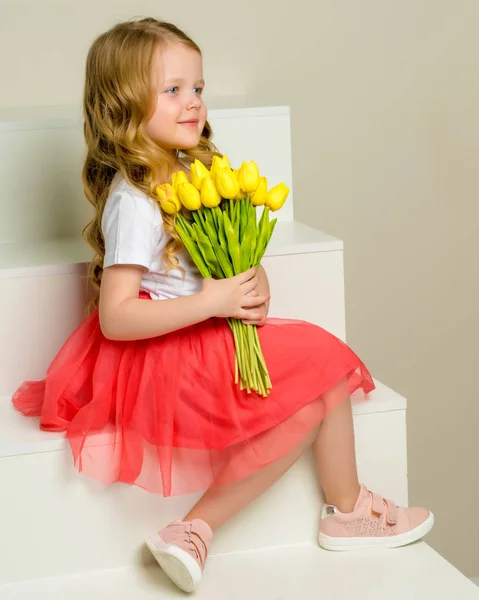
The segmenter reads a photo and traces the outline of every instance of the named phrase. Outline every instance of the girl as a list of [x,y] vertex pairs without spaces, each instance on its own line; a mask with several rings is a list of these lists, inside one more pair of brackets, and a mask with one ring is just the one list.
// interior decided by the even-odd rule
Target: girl
[[[84,190],[96,213],[84,233],[96,254],[91,266],[91,279],[100,292],[93,311],[65,343],[49,369],[45,381],[24,383],[12,398],[16,408],[27,415],[40,415],[43,430],[66,431],[77,469],[105,483],[125,482],[165,496],[207,490],[187,516],[148,536],[146,543],[167,575],[182,589],[190,592],[200,580],[214,531],[268,489],[311,445],[326,500],[320,527],[320,544],[327,549],[404,545],[425,535],[433,526],[433,515],[422,508],[400,508],[358,483],[350,393],[360,388],[366,393],[375,388],[368,370],[348,346],[321,328],[304,322],[268,318],[269,282],[262,266],[226,280],[202,279],[180,243],[171,215],[163,214],[154,191],[157,184],[170,181],[173,172],[185,170],[196,157],[209,166],[217,151],[210,140],[212,134],[202,96],[204,85],[201,52],[197,45],[174,25],[150,18],[118,24],[95,40],[87,57],[84,109],[87,155],[83,170]],[[267,399],[241,391],[234,382],[234,345],[226,317],[235,317],[260,327],[260,339],[274,388]],[[97,435],[106,434],[108,443],[94,444]]]

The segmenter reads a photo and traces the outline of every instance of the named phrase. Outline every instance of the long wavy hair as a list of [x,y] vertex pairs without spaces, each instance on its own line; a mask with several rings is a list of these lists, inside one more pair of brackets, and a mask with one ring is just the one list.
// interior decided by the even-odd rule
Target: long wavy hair
[[[97,307],[105,252],[105,245],[101,227],[102,216],[113,177],[119,171],[130,184],[158,202],[155,190],[157,181],[169,181],[174,170],[176,159],[152,140],[146,133],[146,126],[154,110],[154,98],[152,64],[156,50],[170,43],[180,43],[195,50],[201,55],[201,51],[195,42],[173,24],[150,18],[119,23],[98,37],[93,43],[87,55],[83,105],[84,121],[84,130],[87,152],[82,172],[84,191],[87,199],[95,208],[95,216],[83,230],[83,236],[94,251],[94,257],[90,264],[89,278],[97,292],[89,308]],[[192,163],[196,157],[209,167],[214,155],[221,155],[210,139],[212,135],[211,126],[206,122],[198,145],[195,149],[181,151],[185,162]],[[168,269],[179,268],[177,253],[184,248],[174,226],[174,217],[161,211],[165,229],[171,237],[165,249],[165,261]]]

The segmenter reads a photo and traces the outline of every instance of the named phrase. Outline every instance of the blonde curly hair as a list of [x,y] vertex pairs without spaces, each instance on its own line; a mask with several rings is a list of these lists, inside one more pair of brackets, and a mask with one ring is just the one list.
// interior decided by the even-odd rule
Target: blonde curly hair
[[[155,190],[157,180],[169,181],[175,166],[175,159],[172,155],[158,146],[146,133],[146,126],[154,108],[154,92],[152,88],[152,62],[157,48],[173,42],[183,44],[202,54],[195,42],[173,24],[150,18],[119,23],[93,41],[87,57],[83,105],[84,121],[84,133],[87,149],[82,175],[85,196],[95,209],[95,218],[83,229],[83,236],[95,253],[89,269],[89,277],[97,292],[90,307],[97,307],[105,252],[105,245],[101,227],[101,222],[111,182],[118,170],[130,184],[158,202]],[[206,122],[198,146],[194,149],[182,151],[184,160],[190,164],[196,157],[209,167],[214,155],[222,156],[210,140],[212,133],[211,126]],[[179,268],[177,253],[184,248],[174,226],[174,217],[162,212],[165,229],[171,237],[165,249],[165,262],[169,268]]]

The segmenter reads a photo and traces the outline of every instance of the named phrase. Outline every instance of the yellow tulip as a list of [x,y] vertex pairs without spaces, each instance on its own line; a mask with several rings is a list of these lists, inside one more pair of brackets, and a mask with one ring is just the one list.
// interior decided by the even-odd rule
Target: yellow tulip
[[239,182],[241,190],[249,194],[253,193],[258,187],[260,180],[259,170],[254,160],[247,163],[243,162],[241,167],[239,171]]
[[182,183],[178,184],[177,190],[180,200],[184,207],[191,211],[198,210],[201,206],[201,200],[199,191],[195,187],[194,185],[188,182],[189,183]]
[[267,193],[267,181],[266,177],[261,177],[259,185],[255,192],[251,196],[251,201],[254,206],[260,206],[265,204]]
[[201,198],[202,204],[206,207],[213,208],[219,205],[221,201],[221,196],[218,191],[212,178],[208,175],[202,179],[201,184]]
[[234,199],[238,195],[240,191],[239,184],[236,178],[231,170],[223,168],[217,170],[214,180],[218,191],[223,198],[228,199]]
[[170,184],[166,183],[166,184],[156,186],[157,195],[158,195],[162,209],[168,214],[174,214],[178,212],[181,208],[181,204],[176,191]]
[[[239,193],[235,196],[234,200],[239,200],[244,199],[247,195],[247,193],[242,190],[241,191],[241,187]],[[235,169],[237,170],[233,170],[232,172],[234,176],[238,182],[238,187],[239,185],[239,169]]]
[[200,191],[201,187],[202,180],[206,177],[210,175],[210,171],[207,168],[202,162],[197,159],[195,159],[194,163],[190,165],[191,180],[194,186]]
[[231,169],[229,161],[227,157],[225,156],[221,157],[221,158],[215,155],[213,158],[211,168],[211,174],[214,180],[216,177],[217,172],[221,169]]
[[178,213],[178,211],[175,204],[169,201],[160,200],[160,205],[163,211],[168,214],[173,215]]
[[190,182],[187,175],[184,171],[181,170],[174,173],[173,172],[172,179],[172,185],[178,192],[178,186],[181,184],[186,183],[190,183]]
[[277,211],[282,207],[285,202],[290,190],[284,183],[280,183],[267,192],[265,204],[273,211]]

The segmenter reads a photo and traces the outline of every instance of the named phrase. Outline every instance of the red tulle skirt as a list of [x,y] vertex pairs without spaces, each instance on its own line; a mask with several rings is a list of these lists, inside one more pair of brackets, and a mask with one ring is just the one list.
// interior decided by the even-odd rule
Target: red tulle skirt
[[149,491],[167,496],[202,491],[215,484],[225,484],[250,475],[288,453],[347,395],[361,387],[366,394],[375,388],[367,368],[349,347],[324,329],[303,321],[271,319],[258,332],[273,387],[268,399],[242,391],[234,381],[234,343],[232,333],[224,319],[212,319],[151,340],[122,342],[105,339],[100,328],[97,309],[73,333],[54,359],[43,381],[24,383],[13,396],[14,406],[26,416],[40,416],[40,428],[49,431],[65,431],[73,452],[74,464],[78,470],[106,484],[121,482],[137,485]]

